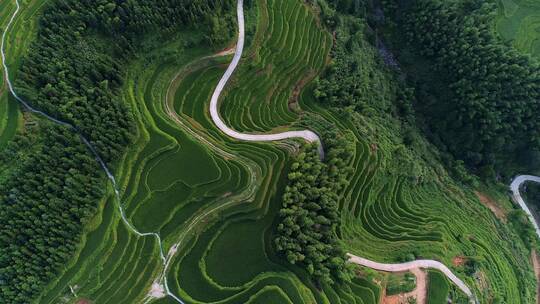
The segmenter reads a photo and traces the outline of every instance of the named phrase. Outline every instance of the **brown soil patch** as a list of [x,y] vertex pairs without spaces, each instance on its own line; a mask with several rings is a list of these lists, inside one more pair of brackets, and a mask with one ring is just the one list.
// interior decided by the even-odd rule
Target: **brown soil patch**
[[80,304],[91,304],[91,301],[87,299],[80,299],[75,303]]
[[453,266],[459,267],[465,265],[468,259],[465,257],[461,256],[457,256],[453,258],[452,261]]
[[408,298],[415,298],[418,304],[426,304],[427,298],[427,274],[423,269],[416,268],[409,271],[416,276],[416,287],[413,291],[396,295],[388,296],[385,293],[385,288],[384,290],[381,304],[408,304]]
[[291,110],[294,110],[297,106],[299,96],[302,90],[306,85],[308,83],[313,79],[314,79],[317,74],[315,70],[310,70],[308,73],[297,82],[289,99],[288,103]]
[[233,42],[228,46],[216,52],[216,54],[214,54],[214,57],[224,56],[234,54],[234,53],[236,49],[236,42]]
[[370,151],[372,154],[377,152],[378,150],[378,145],[375,143],[371,143],[370,146]]
[[535,275],[535,276],[537,280],[537,285],[536,304],[540,304],[540,257],[536,250],[532,250],[531,254],[531,258]]
[[499,204],[494,200],[487,195],[478,191],[475,191],[475,193],[479,199],[482,204],[483,204],[487,207],[494,213],[496,217],[505,222],[506,222],[506,213],[503,208],[501,208]]

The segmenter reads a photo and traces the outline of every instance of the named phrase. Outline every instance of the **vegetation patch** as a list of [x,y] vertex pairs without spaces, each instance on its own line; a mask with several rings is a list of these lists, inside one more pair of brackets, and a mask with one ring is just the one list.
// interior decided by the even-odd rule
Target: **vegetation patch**
[[397,294],[406,293],[412,291],[416,288],[416,277],[411,272],[407,272],[402,274],[389,274],[386,285],[386,294],[391,296]]
[[428,304],[446,303],[448,298],[450,289],[448,280],[446,278],[441,272],[429,270],[428,273]]
[[321,161],[315,145],[306,145],[295,158],[288,176],[289,182],[285,190],[275,242],[278,251],[286,257],[289,263],[301,265],[318,281],[329,283],[333,283],[336,278],[340,280],[348,279],[349,275],[346,265],[346,256],[337,239],[337,231],[340,227],[339,207],[339,194],[348,184],[346,177],[351,169],[348,164],[352,155],[352,148],[345,137],[329,132],[324,138],[326,152],[325,161]]

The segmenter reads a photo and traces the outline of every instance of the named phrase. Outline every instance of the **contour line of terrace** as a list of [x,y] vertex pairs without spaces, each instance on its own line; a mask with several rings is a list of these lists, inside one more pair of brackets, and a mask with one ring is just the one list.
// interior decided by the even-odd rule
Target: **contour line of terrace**
[[[302,138],[309,142],[317,142],[320,155],[324,157],[324,152],[320,138],[315,132],[309,130],[293,131],[269,134],[251,134],[238,132],[227,126],[220,116],[218,110],[218,101],[227,83],[239,64],[243,51],[245,39],[245,24],[243,6],[243,0],[237,0],[238,37],[236,49],[233,59],[215,89],[211,98],[210,107],[210,114],[212,119],[215,124],[222,132],[231,137],[239,140],[250,141],[275,141],[293,138]],[[463,281],[453,274],[451,270],[440,262],[433,260],[420,260],[399,264],[386,264],[374,262],[354,255],[348,254],[349,258],[349,262],[378,270],[390,272],[400,272],[416,268],[431,268],[439,270],[443,273],[463,291],[470,299],[471,303],[475,303],[476,301],[472,292]]]
[[[7,57],[5,54],[5,42],[7,34],[16,17],[20,10],[19,0],[15,0],[16,8],[2,34],[0,48],[0,55],[4,72],[5,78],[9,91],[18,102],[26,109],[30,112],[36,115],[41,116],[54,123],[65,127],[77,134],[89,150],[106,174],[113,188],[119,213],[123,222],[128,228],[128,230],[140,237],[152,237],[156,239],[159,249],[159,256],[162,261],[163,273],[166,271],[170,256],[177,249],[172,247],[166,258],[161,237],[158,232],[140,232],[128,219],[121,201],[120,193],[114,175],[100,156],[96,149],[92,144],[82,133],[77,126],[68,122],[55,118],[44,112],[35,108],[17,94],[10,80],[7,62]],[[163,282],[163,286],[154,282],[152,288],[153,290],[157,284],[159,287],[156,292],[163,296],[171,296],[177,303],[184,304],[184,302],[170,291],[165,274],[159,276],[164,277]],[[71,286],[72,294],[76,295]]]
[[239,64],[243,51],[245,39],[245,24],[243,6],[243,0],[238,0],[237,5],[237,11],[238,27],[239,27],[237,44],[233,59],[229,65],[226,71],[220,80],[212,95],[210,105],[210,111],[211,117],[216,126],[224,133],[229,136],[236,139],[246,141],[276,141],[294,138],[302,138],[309,142],[314,142],[318,143],[319,156],[324,157],[324,152],[320,138],[316,133],[310,130],[289,131],[285,132],[268,134],[251,134],[238,132],[229,127],[220,117],[218,109],[218,101],[227,83]]

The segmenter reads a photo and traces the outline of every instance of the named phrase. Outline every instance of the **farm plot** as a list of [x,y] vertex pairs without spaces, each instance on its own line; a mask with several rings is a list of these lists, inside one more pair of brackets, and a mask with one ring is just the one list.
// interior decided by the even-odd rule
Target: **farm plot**
[[297,108],[296,101],[298,93],[305,84],[319,73],[324,66],[331,43],[331,37],[320,28],[315,17],[306,6],[299,1],[284,1],[270,0],[259,3],[259,15],[260,23],[251,49],[247,50],[235,74],[236,76],[222,99],[220,110],[222,116],[226,123],[239,131],[256,132],[263,132],[289,126],[298,118],[299,113],[292,110]]
[[446,278],[442,273],[435,271],[428,271],[428,304],[433,304],[446,303],[449,293],[449,284]]
[[[207,111],[211,89],[202,94],[192,84],[195,79],[201,83],[211,82],[216,83],[222,69],[219,63],[211,64],[182,77],[172,102],[177,115],[190,124],[191,128],[213,143],[244,158],[251,158],[261,170],[262,183],[255,197],[248,203],[224,211],[221,220],[205,227],[174,262],[168,277],[170,287],[190,303],[207,303],[211,302],[230,303],[256,303],[270,299],[296,303],[332,303],[326,290],[322,292],[313,286],[304,273],[292,272],[278,260],[274,260],[270,235],[273,221],[280,205],[280,191],[283,187],[287,153],[273,148],[269,145],[262,146],[234,141],[219,133],[211,131],[214,127]],[[363,280],[341,287],[345,290],[337,298],[349,296],[358,298],[357,303],[377,303],[375,294],[379,292],[376,287]]]
[[[209,205],[218,203],[230,193],[242,192],[247,183],[247,170],[243,164],[233,160],[225,161],[188,135],[178,126],[166,119],[160,104],[164,99],[168,84],[178,66],[168,57],[161,62],[152,62],[152,69],[144,66],[150,62],[135,62],[129,74],[133,75],[126,83],[126,100],[132,103],[133,113],[139,124],[140,135],[132,151],[119,167],[119,179],[123,190],[122,202],[127,217],[140,231],[159,233],[164,240],[175,240],[190,218]],[[161,269],[157,242],[151,238],[140,238],[129,232],[119,218],[114,207],[107,205],[105,210],[113,210],[112,220],[104,221],[88,236],[105,240],[97,249],[94,239],[88,239],[82,251],[90,255],[73,263],[58,282],[64,285],[51,285],[49,293],[44,296],[43,303],[55,302],[58,298],[66,295],[66,284],[76,286],[77,294],[100,303],[137,303],[149,291],[149,287]],[[184,57],[177,59],[177,64],[188,61],[201,54],[185,52]],[[112,200],[107,204],[115,204]]]
[[[186,74],[172,95],[171,102],[178,111],[175,120],[167,111],[169,87],[170,81],[181,67],[206,55],[204,50],[182,48],[183,42],[181,37],[131,64],[123,97],[129,102],[138,125],[137,141],[119,165],[116,173],[122,193],[122,202],[127,217],[141,232],[158,232],[164,241],[163,251],[167,252],[171,245],[182,238],[181,257],[174,260],[169,280],[171,289],[184,299],[207,297],[226,299],[230,303],[243,303],[283,295],[296,303],[313,302],[314,295],[294,274],[269,258],[266,236],[279,203],[270,201],[274,196],[287,159],[287,151],[267,145],[237,143],[223,136],[208,119],[206,112],[211,91],[223,69],[218,62],[212,61],[213,67]],[[160,269],[158,244],[154,239],[137,237],[131,233],[119,219],[114,200],[110,199],[103,205],[104,211],[91,228],[76,259],[68,265],[60,278],[50,284],[39,303],[54,303],[62,298],[84,298],[99,303],[137,303],[147,294]],[[241,252],[233,252],[225,245],[240,233],[252,240],[249,246],[238,247]],[[242,267],[241,263],[251,257],[253,263],[251,270],[236,276],[222,267]],[[294,1],[289,1],[290,7],[304,11],[303,18],[307,17],[305,7]],[[248,226],[259,228],[247,233]],[[203,257],[208,263],[202,264]]]
[[[187,303],[378,303],[382,291],[376,283],[358,278],[349,283],[332,286],[315,286],[306,273],[276,258],[272,248],[273,221],[279,208],[290,154],[298,143],[290,141],[273,144],[244,143],[230,139],[216,129],[208,114],[210,95],[224,69],[223,59],[208,58],[208,50],[185,46],[182,35],[132,63],[124,89],[124,101],[130,104],[137,124],[137,141],[117,166],[116,173],[127,217],[142,232],[158,232],[163,239],[165,253],[180,240],[180,247],[166,274],[171,291]],[[355,134],[356,153],[354,160],[355,171],[341,201],[343,227],[339,234],[348,250],[373,259],[392,262],[413,257],[437,258],[449,265],[453,256],[465,256],[478,261],[477,279],[467,276],[462,265],[453,270],[475,288],[483,303],[494,296],[506,303],[525,303],[532,298],[534,289],[524,283],[532,276],[522,245],[511,240],[511,235],[471,193],[461,190],[448,178],[430,172],[420,181],[407,174],[411,171],[397,155],[396,130],[388,130],[387,123],[363,117],[353,120],[318,106],[304,86],[324,68],[332,37],[318,26],[316,19],[300,0],[258,0],[255,6],[259,16],[255,37],[221,105],[221,116],[238,131],[263,132],[296,124],[304,113],[298,106]],[[78,253],[39,299],[37,303],[55,303],[83,298],[98,303],[140,303],[161,270],[158,244],[154,239],[137,237],[121,222],[115,200],[110,196],[101,203],[102,210],[89,226]],[[163,298],[154,303],[177,303],[170,298]]]
[[[9,68],[11,73],[10,78],[15,79],[17,68],[20,64],[20,60],[28,50],[28,45],[32,41],[36,31],[37,21],[37,15],[41,8],[46,2],[45,0],[32,0],[25,4],[21,9],[18,17],[13,24],[6,36],[5,51]],[[8,92],[7,83],[4,78],[5,76],[3,66],[0,66],[0,149],[6,146],[6,144],[16,133],[21,128],[23,123],[20,108],[17,102]],[[2,1],[0,4],[0,28],[4,28],[7,24],[16,7],[14,1]]]
[[[228,303],[264,302],[269,299],[289,301],[296,303],[328,302],[303,273],[298,275],[274,260],[269,235],[274,217],[279,207],[279,189],[283,189],[283,178],[288,161],[288,153],[294,149],[294,143],[281,143],[279,149],[272,145],[246,144],[230,140],[214,128],[206,115],[210,93],[223,69],[218,63],[207,70],[195,71],[197,85],[182,85],[175,93],[174,103],[186,104],[178,112],[179,120],[175,121],[166,110],[169,82],[181,67],[207,53],[197,48],[186,49],[181,37],[131,63],[123,94],[125,101],[131,105],[132,113],[138,125],[138,136],[129,153],[117,164],[115,172],[121,194],[121,202],[128,220],[141,231],[159,233],[163,239],[165,252],[181,238],[181,256],[175,260],[169,273],[172,290],[188,302],[195,298],[212,296]],[[142,301],[162,268],[159,253],[159,245],[154,238],[139,237],[132,233],[120,218],[115,199],[112,195],[102,201],[99,214],[87,226],[87,231],[75,256],[35,302],[42,303],[75,302],[82,298],[95,303],[137,303]],[[307,9],[298,2],[289,0],[284,10],[296,14],[300,23],[309,17]],[[234,252],[226,245],[232,241],[241,246],[237,233],[248,238],[250,246],[239,247],[240,252]],[[283,110],[275,118],[287,125],[297,119]],[[283,13],[274,5],[267,9],[261,0],[258,7],[275,16]],[[247,261],[253,263],[245,273],[231,273],[230,269],[244,267],[241,263]],[[286,62],[274,62],[275,68],[286,72]],[[297,36],[286,40],[297,44],[308,39]],[[311,38],[329,37],[327,33],[318,30]],[[283,97],[280,102],[286,109],[288,99]],[[168,303],[172,299],[163,299],[158,302]],[[209,293],[200,295],[202,289]],[[184,280],[186,270],[189,278]],[[323,51],[328,52],[328,43]]]
[[503,39],[512,43],[517,49],[530,54],[536,57],[540,57],[540,2],[532,0],[499,0],[499,16],[496,26],[497,30]]

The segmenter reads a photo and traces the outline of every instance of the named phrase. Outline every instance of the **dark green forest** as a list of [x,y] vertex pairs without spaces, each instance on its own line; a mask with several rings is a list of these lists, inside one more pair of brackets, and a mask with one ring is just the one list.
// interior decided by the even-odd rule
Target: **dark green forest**
[[540,186],[536,183],[526,183],[523,188],[526,188],[520,190],[523,194],[525,201],[532,204],[536,206],[536,208],[540,208]]
[[[75,126],[78,132],[90,141],[104,161],[111,164],[121,155],[136,133],[129,109],[122,102],[118,91],[122,85],[126,66],[141,48],[146,36],[152,35],[162,39],[172,35],[183,27],[188,28],[195,24],[203,37],[200,42],[216,46],[228,40],[234,32],[233,1],[226,0],[220,1],[203,0],[191,1],[170,0],[160,1],[134,0],[103,1],[77,0],[57,0],[48,2],[40,18],[38,34],[16,75],[15,87],[19,95],[34,107]],[[0,152],[0,160],[14,168],[0,177],[0,285],[0,303],[29,303],[75,252],[85,224],[94,214],[105,193],[106,178],[96,159],[74,131],[41,120],[39,130],[21,135]]]
[[524,169],[531,171],[540,167],[540,71],[538,62],[507,45],[494,33],[493,24],[497,7],[494,1],[469,0],[465,1],[416,0],[403,2],[386,1],[387,13],[394,18],[390,22],[391,33],[390,38],[407,74],[409,83],[415,88],[415,106],[423,128],[435,144],[444,152],[448,152],[457,160],[461,160],[478,175],[487,179],[493,179],[500,175],[508,176]]
[[4,161],[23,162],[0,183],[0,256],[0,303],[27,303],[69,258],[75,252],[83,225],[95,213],[98,203],[104,195],[104,180],[99,165],[76,134],[64,127],[54,126],[43,126],[31,154],[27,155],[11,151],[24,149],[27,145],[23,139],[19,139],[2,152],[1,156]]
[[[37,41],[31,45],[28,57],[24,60],[16,84],[17,90],[22,97],[36,107],[62,120],[72,123],[96,148],[100,156],[107,162],[118,157],[134,133],[132,119],[128,109],[119,100],[118,89],[122,84],[124,67],[131,57],[142,47],[143,37],[148,34],[165,36],[174,34],[182,26],[197,24],[206,34],[208,42],[215,44],[223,43],[232,35],[234,23],[231,14],[218,18],[224,12],[230,12],[234,5],[233,1],[177,1],[173,0],[157,1],[75,1],[64,0],[50,2],[40,19],[40,25]],[[213,26],[217,19],[222,26]]]
[[301,266],[317,281],[331,284],[338,280],[345,280],[349,278],[349,271],[346,264],[347,259],[344,251],[339,242],[337,235],[340,226],[339,201],[339,193],[348,185],[347,176],[351,172],[350,161],[353,149],[346,137],[329,130],[323,138],[326,151],[324,161],[321,161],[315,144],[306,144],[294,158],[288,176],[288,183],[285,189],[275,240],[277,251],[285,257],[289,263]]
[[[341,45],[339,39],[333,50],[333,61],[325,76],[318,82],[317,96],[320,101],[338,107],[358,110],[367,114],[366,109],[384,110],[389,108],[385,102],[384,90],[365,86],[358,80],[367,76],[352,55],[362,41],[353,35],[367,35],[373,45],[379,48],[381,59],[389,66],[394,68],[401,81],[400,96],[395,101],[397,112],[406,122],[415,122],[440,149],[447,165],[454,171],[462,171],[458,168],[462,162],[474,173],[489,180],[503,176],[507,177],[521,170],[538,170],[540,166],[540,78],[538,62],[503,42],[493,29],[497,7],[495,1],[466,0],[462,1],[419,0],[402,1],[386,0],[381,2],[353,0],[334,0],[323,6],[322,12],[328,26],[337,30],[338,37],[348,27],[348,37]],[[367,19],[369,26],[364,28],[358,23],[337,16],[340,12]],[[380,42],[384,40],[390,47],[390,52]],[[393,62],[392,54],[398,59]],[[376,97],[368,100],[365,96]]]
[[[472,172],[488,180],[512,175],[521,170],[538,170],[540,166],[540,87],[538,62],[503,42],[493,29],[497,7],[495,1],[466,0],[462,1],[421,0],[409,1],[394,1],[333,0],[322,3],[322,14],[326,24],[337,33],[337,42],[332,51],[333,61],[325,74],[318,82],[316,93],[319,101],[341,108],[360,111],[367,115],[370,109],[386,111],[390,110],[389,99],[380,88],[366,86],[359,80],[363,77],[378,77],[361,69],[362,64],[355,55],[361,47],[363,34],[379,51],[381,58],[387,66],[394,69],[401,87],[393,102],[401,118],[421,128],[442,153],[443,159],[449,168],[462,174],[461,163],[465,164]],[[357,20],[339,17],[343,14],[362,18]],[[405,142],[411,142],[412,138],[405,133]],[[368,20],[368,26],[364,27],[360,20]],[[389,45],[388,49],[384,46],[383,41]]]

